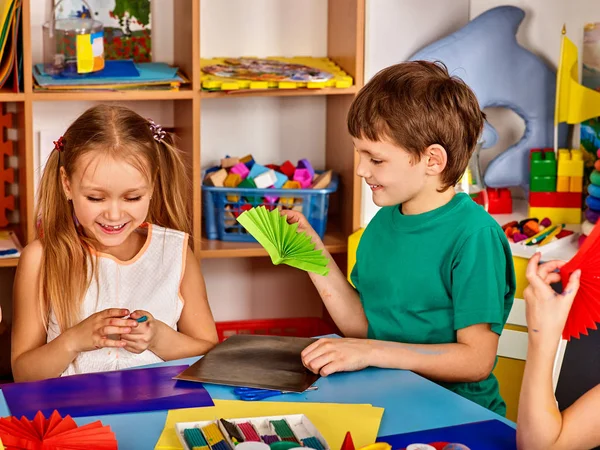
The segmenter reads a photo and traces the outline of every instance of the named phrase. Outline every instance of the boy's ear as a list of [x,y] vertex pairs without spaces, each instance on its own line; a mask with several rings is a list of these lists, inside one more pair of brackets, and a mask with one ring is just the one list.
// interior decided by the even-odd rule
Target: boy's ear
[[438,144],[432,144],[426,149],[424,154],[427,162],[426,173],[430,175],[438,175],[442,173],[445,168],[447,164],[447,154],[445,148]]
[[72,199],[72,195],[70,187],[70,183],[65,171],[64,167],[60,167],[60,174],[61,182],[65,196],[66,196],[67,200],[71,200]]

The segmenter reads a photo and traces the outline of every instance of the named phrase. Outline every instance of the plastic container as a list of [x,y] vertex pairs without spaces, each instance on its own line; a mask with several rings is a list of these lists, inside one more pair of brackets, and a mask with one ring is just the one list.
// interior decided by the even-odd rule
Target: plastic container
[[91,18],[83,17],[55,18],[56,9],[63,0],[59,0],[54,7],[50,20],[43,24],[43,37],[44,69],[45,73],[53,76],[74,77],[83,76],[104,69],[104,39],[103,24],[99,21],[92,19],[93,15],[88,3],[84,0],[81,1],[87,7]]
[[[264,205],[269,209],[280,208],[300,210],[322,239],[326,232],[329,203],[329,196],[338,189],[338,176],[334,173],[328,187],[323,189],[281,189],[237,188],[202,186],[203,196],[203,210],[206,238],[213,240],[248,242],[257,242],[237,221],[236,217],[247,208]],[[272,201],[275,197],[277,201]]]
[[334,328],[322,319],[315,317],[309,317],[305,318],[295,318],[273,319],[252,320],[221,322],[217,322],[216,325],[218,336],[220,342],[233,335],[244,334],[303,337],[310,337],[321,336],[334,333]]

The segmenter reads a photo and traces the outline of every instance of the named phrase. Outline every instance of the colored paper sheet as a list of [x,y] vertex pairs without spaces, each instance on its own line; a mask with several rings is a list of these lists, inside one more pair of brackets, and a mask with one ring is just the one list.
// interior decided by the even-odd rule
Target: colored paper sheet
[[169,411],[164,429],[155,447],[156,450],[182,450],[181,445],[175,431],[175,423],[211,420],[218,418],[231,418],[256,417],[296,414],[305,414],[321,433],[329,445],[331,449],[341,448],[346,432],[350,430],[356,449],[375,442],[383,414],[384,409],[363,404],[300,403],[282,402],[249,402],[230,400],[215,400],[213,407],[173,410]]
[[484,421],[441,428],[387,436],[377,438],[377,442],[385,442],[391,445],[393,449],[404,449],[409,445],[415,443],[421,443],[425,444],[437,442],[460,443],[471,449],[502,450],[512,450],[516,449],[516,430],[503,422],[496,420]]
[[186,365],[106,372],[70,376],[33,382],[15,383],[2,386],[2,391],[12,415],[18,417],[24,416],[31,420],[39,410],[48,417],[55,409],[63,416],[68,415],[76,417],[135,412],[209,406],[213,405],[212,399],[202,384],[177,380],[172,378],[185,369]]

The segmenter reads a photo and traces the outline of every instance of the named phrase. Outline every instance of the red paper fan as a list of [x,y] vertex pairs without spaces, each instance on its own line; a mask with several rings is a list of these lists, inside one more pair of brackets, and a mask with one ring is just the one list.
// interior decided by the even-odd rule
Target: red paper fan
[[98,421],[79,427],[69,415],[62,418],[56,409],[47,420],[40,410],[31,422],[23,416],[20,420],[15,417],[0,418],[0,439],[7,450],[87,450],[91,448],[99,450],[114,450],[118,448],[115,434],[111,430],[109,426],[104,426]]
[[588,335],[588,329],[597,330],[597,324],[600,320],[600,226],[595,226],[575,256],[566,264],[560,270],[563,288],[567,286],[571,274],[577,269],[581,269],[580,286],[568,316],[563,333],[563,339],[570,340],[571,336],[579,339],[581,334]]

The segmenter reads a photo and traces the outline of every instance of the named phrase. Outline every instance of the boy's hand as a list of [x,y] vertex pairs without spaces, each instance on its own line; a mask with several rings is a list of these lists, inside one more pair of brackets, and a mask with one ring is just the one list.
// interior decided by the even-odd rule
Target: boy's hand
[[146,350],[151,349],[151,347],[155,341],[163,322],[155,319],[149,312],[141,310],[136,310],[130,314],[131,319],[136,320],[144,316],[148,319],[143,322],[138,323],[136,328],[132,329],[130,333],[121,336],[121,338],[126,344],[124,349],[130,352],[138,354]]
[[370,365],[369,359],[372,351],[372,346],[371,341],[362,339],[344,338],[323,338],[306,347],[301,354],[303,365],[314,373],[323,376],[327,376],[335,372],[352,371],[362,370]]
[[130,314],[127,309],[111,308],[95,313],[66,331],[71,346],[71,350],[77,353],[94,350],[106,347],[114,347],[123,348],[126,344],[123,339],[118,340],[113,338],[128,333],[137,327],[138,323],[134,320],[122,318]]
[[530,260],[527,267],[526,275],[530,285],[524,290],[524,298],[526,302],[526,317],[529,333],[529,337],[532,342],[547,342],[551,345],[556,345],[562,334],[567,318],[575,296],[579,288],[580,271],[578,270],[571,274],[568,285],[564,289],[562,294],[558,294],[549,285],[560,281],[560,276],[555,270],[563,266],[566,262],[558,261],[552,261],[539,265],[541,255],[537,252]]
[[287,222],[290,224],[298,223],[298,231],[306,233],[310,238],[315,245],[315,249],[320,250],[324,249],[325,247],[320,237],[317,233],[309,223],[305,216],[301,213],[297,211],[291,210],[283,210],[280,214],[287,216]]

